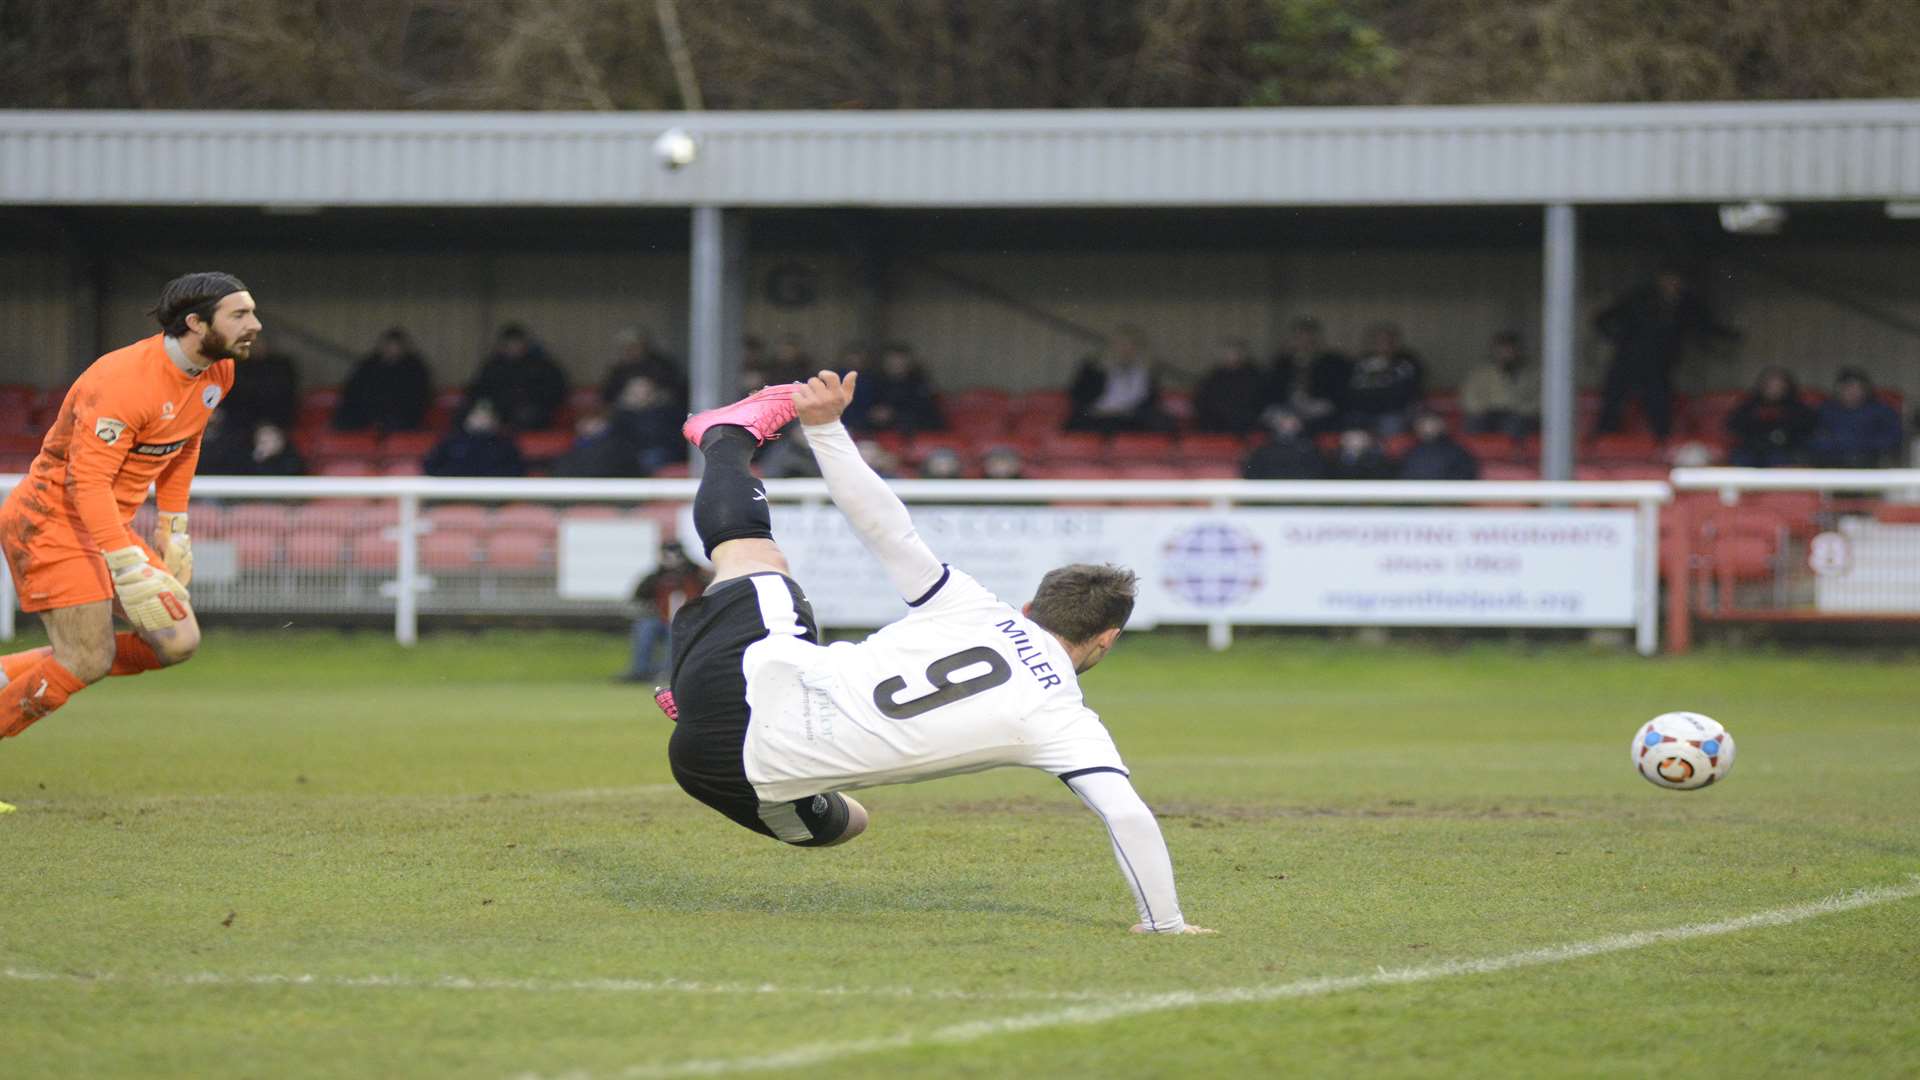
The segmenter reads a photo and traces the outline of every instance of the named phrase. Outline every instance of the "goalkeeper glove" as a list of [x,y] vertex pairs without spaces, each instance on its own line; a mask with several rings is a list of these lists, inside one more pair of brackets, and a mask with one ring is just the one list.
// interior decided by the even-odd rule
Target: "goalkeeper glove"
[[162,512],[158,516],[158,520],[153,538],[153,546],[161,556],[167,570],[183,586],[190,584],[193,568],[193,557],[191,543],[187,530],[187,512],[174,513]]
[[129,621],[139,630],[152,632],[169,629],[188,617],[188,592],[184,586],[163,568],[152,566],[143,549],[135,545],[105,553],[105,558],[119,602]]

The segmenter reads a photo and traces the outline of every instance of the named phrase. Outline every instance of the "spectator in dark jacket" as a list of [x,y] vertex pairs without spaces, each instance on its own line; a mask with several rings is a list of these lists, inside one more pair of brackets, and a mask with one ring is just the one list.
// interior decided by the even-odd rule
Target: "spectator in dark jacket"
[[618,395],[609,422],[616,437],[631,448],[638,471],[630,475],[650,476],[669,464],[686,461],[688,447],[680,431],[686,418],[684,411],[668,392],[648,376],[635,376],[629,379]]
[[352,431],[371,429],[383,432],[422,430],[430,403],[432,391],[429,367],[404,329],[396,326],[385,331],[377,341],[374,350],[356,363],[349,376],[331,422],[335,430]]
[[1271,433],[1271,439],[1252,450],[1242,464],[1242,474],[1246,479],[1261,480],[1321,479],[1327,476],[1326,460],[1306,431],[1302,419],[1290,410],[1276,408],[1266,414],[1265,423]]
[[200,470],[208,475],[263,476],[303,476],[307,469],[303,458],[289,441],[284,429],[269,422],[246,426],[223,416],[221,410],[214,413],[204,439]]
[[1308,432],[1315,435],[1339,429],[1340,420],[1345,411],[1345,397],[1351,377],[1353,361],[1349,356],[1325,345],[1323,326],[1318,319],[1309,316],[1296,319],[1292,324],[1289,348],[1274,357],[1269,374],[1268,398],[1287,407],[1298,416]]
[[482,398],[471,403],[456,429],[431,450],[424,463],[425,474],[437,476],[493,477],[516,477],[525,475],[525,462],[514,440],[501,432],[499,418],[490,400]]
[[1811,446],[1812,462],[1819,467],[1850,468],[1876,468],[1886,466],[1901,446],[1902,434],[1899,416],[1893,408],[1875,397],[1873,384],[1865,373],[1857,369],[1845,369],[1838,375],[1833,395],[1818,410]]
[[614,407],[629,381],[634,377],[643,376],[651,380],[670,402],[683,409],[687,398],[684,373],[671,355],[657,348],[647,328],[631,325],[615,334],[616,355],[601,382],[600,395],[603,403],[610,408]]
[[1752,389],[1725,421],[1727,431],[1737,442],[1730,455],[1732,465],[1746,467],[1782,467],[1803,463],[1816,421],[1814,410],[1805,403],[1791,374],[1780,367],[1770,367],[1760,372]]
[[637,609],[630,631],[631,656],[627,671],[618,677],[621,681],[644,682],[653,680],[659,671],[657,660],[663,645],[669,645],[665,652],[670,655],[669,634],[670,623],[680,607],[700,595],[711,579],[711,573],[691,563],[680,543],[669,540],[660,546],[657,568],[638,582],[632,597]]
[[288,354],[275,352],[255,358],[237,366],[233,389],[220,404],[220,409],[241,425],[249,428],[269,422],[284,430],[295,428],[298,410],[300,377],[297,364]]
[[1394,478],[1397,474],[1394,464],[1382,449],[1371,431],[1357,426],[1341,433],[1338,447],[1328,462],[1328,478],[1343,480],[1377,480]]
[[1148,345],[1144,333],[1138,327],[1122,326],[1104,354],[1084,359],[1068,389],[1072,409],[1066,425],[1067,429],[1107,433],[1169,430],[1171,424],[1159,405],[1160,387],[1152,368]]
[[945,428],[945,419],[935,400],[933,384],[909,345],[894,342],[884,349],[877,369],[863,373],[855,383],[855,395],[860,421],[868,431],[897,431],[907,434]]
[[1415,443],[1402,458],[1399,467],[1399,478],[1409,480],[1472,480],[1480,478],[1479,461],[1450,435],[1446,418],[1434,413],[1421,411],[1414,420]]
[[1268,398],[1273,386],[1271,374],[1260,369],[1248,343],[1241,339],[1225,339],[1220,343],[1217,364],[1201,380],[1193,394],[1194,426],[1199,431],[1244,434],[1257,428],[1263,411],[1277,402]]
[[1352,365],[1343,399],[1345,414],[1344,424],[1349,428],[1364,427],[1379,437],[1398,435],[1406,431],[1411,419],[1411,411],[1424,393],[1424,369],[1418,356],[1404,345],[1399,327],[1389,322],[1378,322],[1367,330],[1366,347]]
[[1671,432],[1672,376],[1690,339],[1739,338],[1738,332],[1721,325],[1678,268],[1668,267],[1659,270],[1653,281],[1625,294],[1596,318],[1596,329],[1614,344],[1613,360],[1604,381],[1599,432],[1619,432],[1629,396],[1639,398],[1654,435],[1664,442]]
[[467,401],[471,403],[483,399],[493,402],[502,424],[510,429],[523,431],[544,429],[552,425],[567,396],[567,379],[562,370],[519,324],[509,324],[500,331],[495,346],[466,390]]

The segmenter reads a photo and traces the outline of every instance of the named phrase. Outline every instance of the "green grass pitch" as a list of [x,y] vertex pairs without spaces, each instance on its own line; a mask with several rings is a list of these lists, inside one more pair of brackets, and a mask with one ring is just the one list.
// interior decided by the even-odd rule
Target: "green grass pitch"
[[[742,831],[672,789],[663,754],[668,726],[642,691],[606,681],[623,659],[614,637],[556,633],[436,636],[407,651],[376,635],[216,632],[191,666],[97,686],[0,753],[0,868],[0,1077],[38,1077],[1271,1076],[1914,1076],[1920,1074],[1920,694],[1912,659],[1716,652],[1654,661],[1569,647],[1360,648],[1282,637],[1250,638],[1222,655],[1179,637],[1133,637],[1083,683],[1166,827],[1188,915],[1217,938],[1141,938],[1100,826],[1054,779],[1017,769],[865,793],[875,828],[845,849],[794,851]],[[1740,759],[1728,782],[1702,793],[1665,793],[1633,775],[1624,750],[1637,722],[1674,707],[1714,714],[1737,735]],[[1883,890],[1854,909],[1504,971],[1445,965],[1782,910],[1860,889]]]

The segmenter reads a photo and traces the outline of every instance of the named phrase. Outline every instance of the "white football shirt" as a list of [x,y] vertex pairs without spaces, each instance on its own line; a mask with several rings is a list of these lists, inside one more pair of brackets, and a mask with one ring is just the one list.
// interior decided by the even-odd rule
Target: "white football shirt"
[[1126,771],[1112,739],[1096,714],[1086,707],[1070,659],[1057,639],[962,572],[949,568],[941,584],[905,617],[857,643],[812,644],[782,630],[791,619],[791,599],[776,578],[761,590],[762,611],[774,633],[749,647],[744,660],[750,718],[743,754],[746,774],[764,801],[787,801],[821,793],[924,780],[1007,765],[1040,768],[1060,777],[1092,770]]

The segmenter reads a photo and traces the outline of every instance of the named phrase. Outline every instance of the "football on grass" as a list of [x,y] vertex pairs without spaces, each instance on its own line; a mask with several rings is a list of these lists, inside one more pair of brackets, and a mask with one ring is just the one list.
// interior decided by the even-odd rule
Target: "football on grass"
[[1692,790],[1706,787],[1725,777],[1731,768],[1735,753],[1734,739],[1723,725],[1709,717],[1694,712],[1671,712],[1660,715],[1645,723],[1636,733],[1630,746],[1631,761],[1642,777],[1659,787],[1676,790]]

